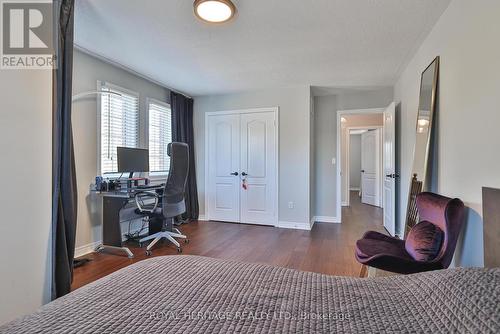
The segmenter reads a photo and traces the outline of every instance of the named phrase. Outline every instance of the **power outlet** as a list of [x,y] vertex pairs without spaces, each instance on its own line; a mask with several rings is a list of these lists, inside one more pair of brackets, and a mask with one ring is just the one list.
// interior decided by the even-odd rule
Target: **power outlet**
[[288,207],[289,209],[293,209],[294,207],[294,202],[290,201],[292,202],[288,202]]

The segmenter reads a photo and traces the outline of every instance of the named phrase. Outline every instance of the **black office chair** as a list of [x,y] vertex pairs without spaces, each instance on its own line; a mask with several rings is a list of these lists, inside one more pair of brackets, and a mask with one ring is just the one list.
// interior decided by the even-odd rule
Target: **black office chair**
[[[187,143],[173,142],[168,145],[168,155],[171,157],[168,178],[162,194],[149,191],[142,191],[135,194],[135,198],[137,206],[136,213],[149,219],[154,218],[158,218],[162,219],[162,230],[139,240],[141,244],[146,241],[154,239],[147,247],[146,254],[151,256],[151,249],[157,242],[163,238],[167,239],[177,246],[178,253],[182,251],[180,244],[173,238],[180,238],[188,242],[187,237],[181,233],[178,229],[173,227],[174,218],[186,212],[185,197],[185,190],[189,167],[189,152]],[[152,201],[153,199],[154,203],[145,204]],[[161,198],[161,207],[159,205]]]

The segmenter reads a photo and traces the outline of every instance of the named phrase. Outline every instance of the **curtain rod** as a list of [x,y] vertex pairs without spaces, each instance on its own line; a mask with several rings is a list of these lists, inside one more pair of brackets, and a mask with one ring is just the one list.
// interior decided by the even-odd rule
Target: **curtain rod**
[[75,43],[74,44],[74,48],[88,55],[98,59],[113,66],[117,67],[130,73],[141,78],[151,82],[164,88],[168,90],[192,99],[194,98],[185,93],[169,87],[162,83],[157,80],[151,78],[128,67],[122,64],[108,58],[99,54],[89,50]]

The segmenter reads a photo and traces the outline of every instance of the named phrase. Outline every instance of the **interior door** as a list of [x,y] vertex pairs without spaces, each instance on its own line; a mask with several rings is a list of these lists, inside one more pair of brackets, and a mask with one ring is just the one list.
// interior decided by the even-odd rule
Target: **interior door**
[[241,163],[240,167],[241,173],[241,222],[253,224],[274,225],[276,212],[276,172],[275,168],[276,164],[276,141],[275,112],[262,112],[260,113],[254,113],[242,114],[240,126],[241,132],[240,140],[241,144]]
[[383,150],[383,168],[384,174],[383,188],[384,226],[389,233],[393,236],[395,236],[395,221],[396,179],[397,173],[396,175],[395,160],[396,162],[395,151],[395,104],[393,101],[384,112],[384,127]]
[[376,206],[380,206],[379,175],[379,157],[380,129],[368,131],[362,134],[361,144],[362,154],[361,165],[362,163],[362,200],[361,198],[362,203],[368,204]]
[[208,174],[208,187],[207,191],[209,210],[209,219],[221,221],[236,222],[240,222],[240,178],[239,171],[240,149],[240,120],[239,115],[217,115],[208,117],[208,147],[207,158],[209,159]]

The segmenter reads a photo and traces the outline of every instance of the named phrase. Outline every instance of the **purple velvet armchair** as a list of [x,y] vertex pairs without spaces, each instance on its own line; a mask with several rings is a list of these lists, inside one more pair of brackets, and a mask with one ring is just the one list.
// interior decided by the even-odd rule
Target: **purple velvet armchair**
[[464,203],[458,199],[452,199],[432,193],[424,192],[417,196],[417,207],[419,215],[419,223],[412,228],[408,234],[407,239],[403,240],[372,231],[367,231],[361,239],[357,241],[355,255],[358,262],[373,267],[388,271],[407,274],[447,268],[450,264],[455,250],[458,237],[462,228],[465,216]]

